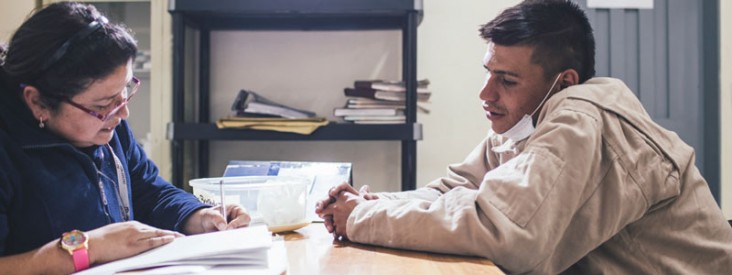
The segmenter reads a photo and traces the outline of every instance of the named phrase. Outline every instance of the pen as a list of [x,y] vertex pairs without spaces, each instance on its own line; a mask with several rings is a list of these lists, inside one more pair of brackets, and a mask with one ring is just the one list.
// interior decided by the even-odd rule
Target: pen
[[221,212],[226,222],[228,223],[228,220],[226,211],[225,198],[225,194],[223,184],[224,182],[222,178],[219,183],[220,187],[220,198],[221,208]]

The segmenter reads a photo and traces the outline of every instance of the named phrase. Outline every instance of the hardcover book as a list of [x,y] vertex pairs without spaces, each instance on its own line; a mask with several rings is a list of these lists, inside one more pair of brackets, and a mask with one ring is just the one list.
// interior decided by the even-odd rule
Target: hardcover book
[[[374,98],[383,100],[392,101],[406,101],[406,93],[402,92],[388,91],[376,91],[374,94]],[[417,102],[425,102],[429,100],[431,94],[428,92],[417,92]]]
[[399,108],[394,107],[392,108],[362,108],[358,109],[344,108],[340,108],[334,109],[334,116],[390,116],[403,115],[404,111]]
[[[403,81],[376,80],[355,80],[354,83],[354,88],[369,88],[379,90],[388,90],[405,91],[405,85]],[[427,87],[430,83],[428,79],[417,80],[418,91],[421,87],[423,89]]]
[[317,116],[314,112],[293,108],[282,104],[277,103],[262,96],[252,91],[241,90],[232,105],[232,110],[241,116],[257,115],[268,116],[274,116],[286,118],[311,118]]
[[[354,97],[358,97],[372,99],[378,99],[392,101],[406,101],[406,93],[403,91],[390,91],[378,90],[367,88],[345,88],[343,93],[347,96]],[[423,102],[427,101],[432,93],[428,90],[424,89],[425,90],[417,90],[417,100]]]
[[374,123],[381,121],[385,123],[388,121],[395,123],[400,122],[398,123],[403,123],[405,120],[405,116],[401,115],[399,116],[343,116],[344,120],[356,122],[361,122],[362,125],[364,121],[371,121]]

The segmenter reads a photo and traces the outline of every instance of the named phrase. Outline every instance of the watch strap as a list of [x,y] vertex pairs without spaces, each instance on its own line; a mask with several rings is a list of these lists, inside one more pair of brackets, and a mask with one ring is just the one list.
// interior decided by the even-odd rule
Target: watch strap
[[73,251],[72,255],[75,271],[78,272],[87,269],[89,266],[89,259],[88,252],[87,248],[81,248]]

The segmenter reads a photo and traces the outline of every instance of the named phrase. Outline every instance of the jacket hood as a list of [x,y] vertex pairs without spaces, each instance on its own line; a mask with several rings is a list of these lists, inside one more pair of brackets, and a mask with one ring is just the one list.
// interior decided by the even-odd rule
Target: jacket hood
[[[547,111],[557,107],[563,99],[583,100],[590,103],[605,111],[611,112],[621,118],[642,133],[662,151],[674,164],[677,168],[683,171],[689,163],[685,163],[694,153],[691,147],[681,142],[680,137],[674,132],[665,129],[653,121],[633,92],[619,79],[604,77],[595,77],[582,84],[571,86],[554,95],[548,100],[539,117],[539,122],[543,119]],[[678,150],[682,144],[687,150]]]

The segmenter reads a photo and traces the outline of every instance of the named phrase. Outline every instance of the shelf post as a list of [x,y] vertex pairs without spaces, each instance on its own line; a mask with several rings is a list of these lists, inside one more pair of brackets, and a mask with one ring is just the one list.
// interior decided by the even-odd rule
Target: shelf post
[[[406,14],[403,30],[402,28],[403,58],[402,75],[406,88],[406,123],[412,125],[416,123],[417,83],[417,39],[418,11],[411,11]],[[416,189],[416,157],[417,151],[415,139],[402,140],[402,190],[404,191]]]
[[[201,123],[210,123],[210,47],[210,37],[211,29],[205,24],[201,24],[200,29],[200,43],[199,58],[200,62],[199,77],[199,104],[198,121]],[[209,177],[209,140],[201,140],[197,142],[198,144],[198,166],[197,177]]]
[[[172,15],[173,39],[173,71],[172,78],[173,98],[172,115],[173,123],[182,123],[184,120],[184,109],[185,105],[184,90],[184,81],[185,77],[184,73],[185,33],[185,28],[183,16],[177,12]],[[171,145],[172,171],[172,183],[176,186],[180,188],[184,187],[183,180],[183,169],[184,165],[183,156],[183,141],[172,135]]]

